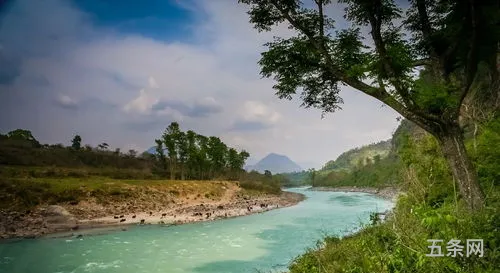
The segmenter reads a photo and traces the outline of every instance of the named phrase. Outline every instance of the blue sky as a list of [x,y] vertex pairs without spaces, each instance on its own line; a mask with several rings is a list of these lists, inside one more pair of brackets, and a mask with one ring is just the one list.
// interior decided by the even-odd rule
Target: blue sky
[[189,40],[192,35],[193,30],[191,26],[197,18],[194,13],[187,8],[182,6],[179,1],[167,0],[131,1],[103,0],[73,0],[76,7],[89,14],[92,20],[97,27],[110,27],[121,33],[136,34],[155,39],[164,41]]
[[[344,100],[343,110],[321,119],[321,111],[301,108],[299,100],[283,101],[274,96],[273,80],[260,78],[257,62],[264,44],[275,35],[287,37],[293,34],[285,25],[280,25],[271,33],[259,33],[249,24],[245,6],[229,0],[164,1],[60,0],[12,0],[2,12],[0,21],[0,133],[19,128],[30,129],[41,142],[68,144],[74,134],[81,134],[84,143],[95,145],[106,141],[113,148],[144,150],[149,148],[170,122],[178,121],[184,130],[194,130],[202,134],[219,136],[229,145],[249,151],[256,160],[271,152],[287,155],[304,167],[317,167],[350,148],[389,138],[397,124],[395,112],[363,94],[346,87],[341,93]],[[326,11],[343,27],[347,24],[342,18],[342,7],[337,4]]]

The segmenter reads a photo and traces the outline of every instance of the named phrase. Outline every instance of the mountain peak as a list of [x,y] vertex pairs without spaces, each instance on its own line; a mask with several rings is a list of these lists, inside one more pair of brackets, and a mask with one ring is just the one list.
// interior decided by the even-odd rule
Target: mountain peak
[[251,165],[246,167],[247,170],[255,170],[259,172],[265,172],[263,171],[268,170],[274,173],[285,173],[290,172],[301,171],[302,169],[300,166],[285,155],[281,155],[276,153],[270,153],[263,158],[254,165]]

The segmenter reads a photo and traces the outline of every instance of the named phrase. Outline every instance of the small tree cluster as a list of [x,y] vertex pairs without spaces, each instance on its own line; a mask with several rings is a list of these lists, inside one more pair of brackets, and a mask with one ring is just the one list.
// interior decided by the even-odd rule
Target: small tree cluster
[[159,167],[165,173],[169,173],[170,179],[209,179],[226,176],[230,179],[238,179],[242,171],[246,160],[250,154],[244,150],[238,152],[236,149],[229,147],[217,137],[213,136],[207,137],[190,130],[182,132],[177,122],[172,122],[166,129],[161,137],[155,140],[156,146],[156,151],[155,155]]

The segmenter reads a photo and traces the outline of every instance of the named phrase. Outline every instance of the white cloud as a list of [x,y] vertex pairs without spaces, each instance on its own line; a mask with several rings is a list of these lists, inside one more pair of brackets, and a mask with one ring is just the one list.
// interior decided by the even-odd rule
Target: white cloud
[[159,86],[154,78],[155,77],[150,76],[149,79],[149,87],[155,89],[159,88]]
[[68,108],[76,108],[78,105],[78,103],[72,98],[67,95],[61,94],[59,94],[56,99],[57,102],[60,106]]
[[243,111],[242,117],[247,121],[258,121],[263,122],[267,124],[275,124],[281,117],[280,113],[269,107],[263,103],[258,101],[245,101]]
[[[289,36],[293,32],[282,25],[273,33],[259,33],[249,24],[244,5],[226,1],[192,1],[189,8],[202,14],[199,23],[193,26],[196,36],[193,43],[159,41],[137,35],[120,33],[92,25],[88,16],[62,0],[50,0],[42,4],[27,0],[14,1],[15,10],[4,17],[0,27],[1,53],[17,63],[15,80],[8,84],[0,84],[0,131],[23,127],[30,129],[43,142],[66,142],[76,130],[80,131],[85,143],[98,144],[104,140],[114,147],[125,147],[134,143],[134,147],[148,148],[171,121],[180,121],[183,129],[191,129],[203,134],[219,136],[230,145],[246,149],[257,159],[270,152],[285,154],[296,160],[323,163],[349,148],[389,137],[396,124],[396,113],[387,107],[380,108],[380,103],[358,92],[346,89],[342,93],[345,103],[344,110],[320,120],[320,111],[299,109],[297,101],[280,101],[274,94],[272,80],[260,78],[257,62],[264,43],[274,35]],[[61,104],[76,105],[83,115],[66,114],[65,109],[50,107],[56,97]],[[57,121],[50,126],[42,126],[46,120]],[[30,43],[26,43],[21,37],[30,37]],[[247,130],[233,130],[235,125]]]
[[147,114],[151,112],[153,105],[154,105],[159,102],[159,99],[157,98],[152,94],[144,89],[140,89],[139,96],[134,99],[126,104],[125,103],[124,110],[127,112],[136,112],[142,114]]

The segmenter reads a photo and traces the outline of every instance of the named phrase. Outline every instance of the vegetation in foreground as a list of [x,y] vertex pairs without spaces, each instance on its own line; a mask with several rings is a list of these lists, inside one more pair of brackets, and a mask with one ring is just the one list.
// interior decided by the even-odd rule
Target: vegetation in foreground
[[[499,116],[500,63],[498,47],[500,39],[498,1],[489,0],[451,1],[444,0],[382,1],[352,0],[316,0],[311,2],[276,0],[239,0],[247,6],[250,21],[258,31],[270,31],[281,23],[294,30],[292,36],[276,37],[266,44],[267,50],[260,55],[261,75],[276,79],[274,87],[279,98],[288,99],[299,93],[305,107],[315,107],[329,113],[339,109],[342,102],[340,95],[341,86],[347,85],[379,101],[426,131],[398,139],[397,160],[382,162],[344,174],[330,180],[366,184],[370,175],[391,178],[395,173],[381,169],[400,170],[401,186],[407,193],[398,203],[392,218],[385,223],[367,228],[358,235],[346,239],[328,238],[324,247],[310,251],[295,260],[290,267],[292,273],[305,272],[497,272],[500,264],[498,228],[500,224],[499,207]],[[428,239],[461,240],[484,239],[485,257],[428,257]],[[337,24],[327,11],[336,8],[335,4],[345,5],[344,18],[349,21],[347,28]]]
[[[497,148],[500,144],[500,118],[497,117],[481,126],[481,132],[473,139],[469,139],[467,144],[479,174],[481,184],[486,190],[486,207],[479,212],[472,213],[461,198],[457,198],[457,192],[451,174],[435,140],[407,121],[403,122],[394,136],[398,158],[399,187],[406,193],[399,198],[391,217],[386,222],[380,223],[375,221],[358,233],[344,238],[334,236],[328,237],[315,248],[296,258],[289,267],[290,273],[340,272],[497,272],[500,261],[500,210],[500,170],[500,152]],[[443,253],[446,253],[446,243],[452,239],[461,240],[464,246],[467,239],[484,239],[484,257],[471,256],[466,258],[465,248],[462,256],[426,257],[430,252],[428,239],[443,239]],[[375,168],[384,168],[383,165],[365,166],[366,172],[370,172]]]

